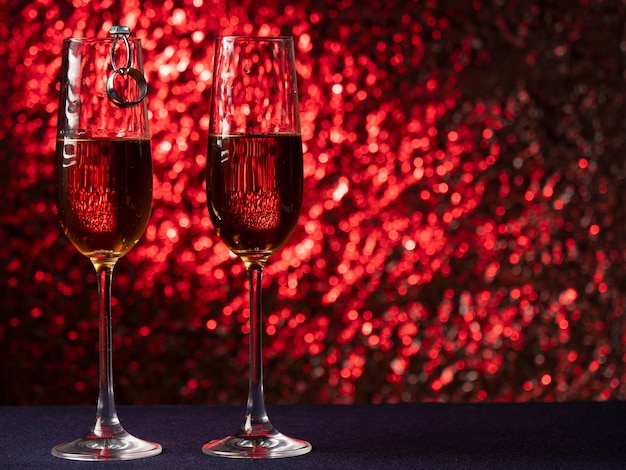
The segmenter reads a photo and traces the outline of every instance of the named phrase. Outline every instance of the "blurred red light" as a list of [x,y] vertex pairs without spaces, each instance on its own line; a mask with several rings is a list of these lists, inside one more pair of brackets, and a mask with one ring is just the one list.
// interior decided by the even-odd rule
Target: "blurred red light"
[[[1,133],[5,173],[1,173],[2,221],[6,325],[0,327],[0,342],[17,382],[45,380],[51,389],[76,389],[86,396],[97,387],[97,369],[88,353],[95,349],[95,275],[60,233],[53,201],[53,162],[61,39],[70,36],[103,36],[113,23],[126,22],[143,41],[154,158],[154,209],[142,242],[117,266],[114,317],[120,364],[140,353],[142,359],[121,373],[122,383],[145,383],[133,400],[149,402],[228,401],[230,388],[245,381],[247,292],[243,267],[212,232],[205,204],[204,172],[214,36],[218,34],[291,34],[295,35],[306,177],[305,202],[298,228],[267,268],[265,295],[268,373],[280,375],[281,391],[267,391],[276,401],[357,401],[620,398],[626,395],[622,340],[624,264],[623,173],[618,164],[624,135],[621,82],[605,80],[619,75],[619,61],[606,51],[620,50],[621,30],[590,5],[579,3],[564,13],[539,5],[529,11],[516,3],[496,8],[478,1],[443,8],[435,2],[389,2],[379,11],[348,5],[229,3],[169,0],[163,3],[131,1],[119,6],[104,2],[74,2],[69,9],[55,2],[27,2],[4,16],[2,52],[11,73],[1,77],[5,100]],[[40,403],[69,398],[41,392],[33,398],[7,387],[5,403]],[[504,26],[521,20],[542,22],[542,30],[509,31]],[[542,363],[514,366],[542,354]],[[580,25],[603,25],[581,35]],[[617,7],[608,7],[606,15],[621,17]],[[72,369],[85,371],[78,383]],[[306,388],[295,388],[305,377]]]

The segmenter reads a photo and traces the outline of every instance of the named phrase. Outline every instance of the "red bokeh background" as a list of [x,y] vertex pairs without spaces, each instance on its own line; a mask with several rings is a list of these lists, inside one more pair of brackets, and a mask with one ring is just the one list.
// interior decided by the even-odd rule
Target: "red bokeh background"
[[299,224],[290,241],[267,266],[264,286],[266,385],[268,403],[331,402],[601,400],[626,398],[624,305],[626,296],[624,215],[626,114],[624,81],[626,66],[625,6],[622,1],[374,0],[231,1],[183,0],[113,2],[109,1],[0,0],[0,51],[5,63],[0,79],[0,290],[0,404],[94,404],[97,394],[97,296],[92,266],[68,243],[57,221],[53,193],[53,167],[61,41],[69,36],[106,36],[112,24],[128,25],[143,42],[154,159],[154,205],[149,227],[139,245],[117,265],[113,291],[115,385],[118,403],[242,403],[245,399],[247,376],[247,289],[243,266],[212,233],[206,205],[204,174],[214,37],[222,34],[291,35],[295,37],[305,159],[305,200]]

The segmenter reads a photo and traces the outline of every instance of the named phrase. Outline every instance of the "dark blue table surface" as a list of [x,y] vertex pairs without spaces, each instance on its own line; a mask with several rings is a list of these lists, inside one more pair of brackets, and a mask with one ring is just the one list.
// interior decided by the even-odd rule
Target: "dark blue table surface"
[[161,443],[164,449],[161,455],[145,459],[119,462],[74,462],[53,457],[49,451],[55,444],[72,440],[85,432],[93,422],[95,407],[0,407],[0,468],[17,469],[89,468],[118,469],[194,469],[287,468],[310,469],[400,469],[405,468],[444,469],[626,469],[626,402],[607,402],[444,404],[427,403],[388,405],[313,405],[269,406],[268,410],[273,423],[283,433],[308,440],[313,444],[313,452],[303,456],[269,461],[231,460],[204,455],[200,447],[207,441],[222,437],[238,426],[244,411],[242,406],[119,406],[118,413],[125,428],[136,436]]

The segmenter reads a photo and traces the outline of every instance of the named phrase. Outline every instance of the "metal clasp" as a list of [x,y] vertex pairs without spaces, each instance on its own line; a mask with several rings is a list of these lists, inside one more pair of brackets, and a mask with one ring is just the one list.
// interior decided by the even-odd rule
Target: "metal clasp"
[[[131,33],[130,28],[123,26],[113,26],[110,31],[110,35],[113,39],[111,47],[111,64],[114,72],[108,77],[106,85],[106,91],[109,98],[114,104],[120,107],[130,107],[140,103],[145,97],[147,93],[147,85],[144,75],[137,69],[132,67],[131,51],[129,37]],[[127,76],[133,79],[136,83],[138,88],[139,94],[137,100],[128,100],[119,96],[115,88],[115,79],[116,75]],[[116,46],[121,39],[126,49],[127,57],[126,64],[120,68],[117,64],[115,57]]]

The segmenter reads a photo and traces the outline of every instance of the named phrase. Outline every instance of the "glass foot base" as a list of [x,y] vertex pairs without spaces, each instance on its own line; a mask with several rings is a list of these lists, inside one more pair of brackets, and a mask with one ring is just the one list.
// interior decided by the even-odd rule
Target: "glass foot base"
[[306,454],[312,450],[311,444],[305,441],[288,437],[273,429],[263,434],[252,435],[244,433],[236,433],[223,439],[209,442],[202,447],[203,453],[220,457],[237,458],[265,459],[291,457]]
[[124,431],[120,433],[106,437],[100,437],[90,433],[82,437],[71,442],[55,446],[52,450],[52,454],[57,457],[73,460],[89,461],[100,460],[128,460],[144,458],[160,454],[162,451],[162,445],[146,441],[139,439]]

